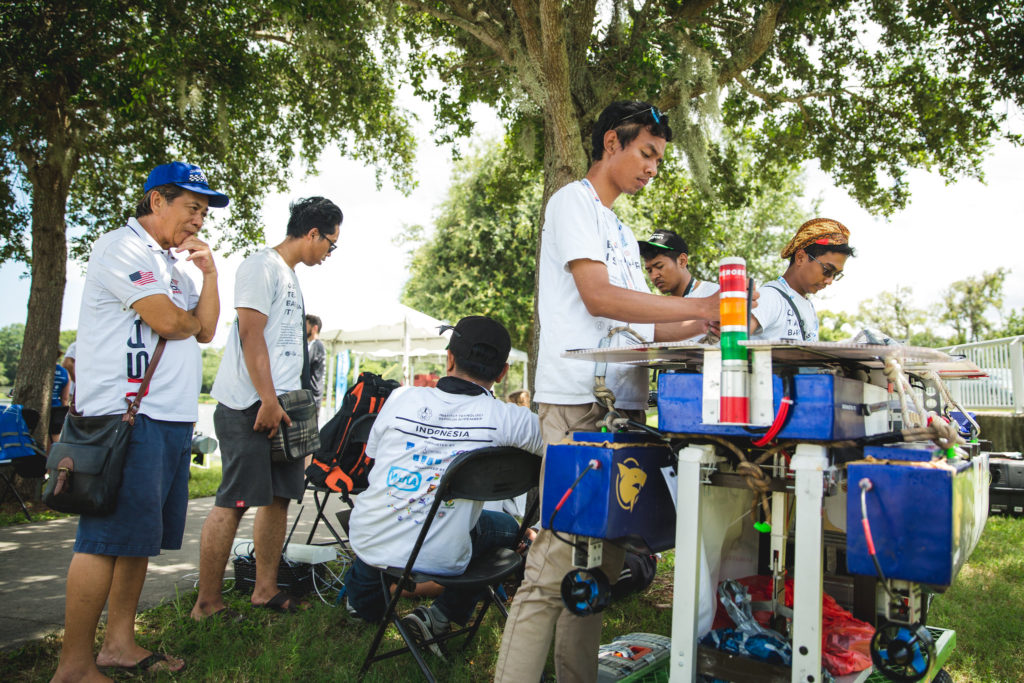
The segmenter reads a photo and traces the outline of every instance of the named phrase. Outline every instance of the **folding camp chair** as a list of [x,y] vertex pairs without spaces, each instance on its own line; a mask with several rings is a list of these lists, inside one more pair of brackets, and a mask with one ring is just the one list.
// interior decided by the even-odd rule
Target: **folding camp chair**
[[[333,490],[323,486],[317,486],[307,479],[307,490],[312,490],[316,509],[316,517],[306,542],[307,545],[313,545],[313,539],[319,524],[322,521],[340,546],[344,546],[344,541],[341,536],[325,515],[325,507]],[[368,440],[371,429],[377,413],[359,416],[353,423],[344,441],[338,449],[338,453],[344,453],[351,444],[365,444]],[[340,495],[348,505],[349,509],[342,512],[350,512],[351,504],[350,493],[343,489]],[[352,491],[351,496],[360,492]]]
[[[473,559],[462,574],[457,576],[444,576],[414,571],[415,562],[442,502],[458,499],[485,501],[503,500],[519,496],[538,484],[541,458],[531,453],[515,447],[486,447],[460,454],[451,461],[434,492],[434,499],[405,567],[388,567],[382,574],[382,591],[388,596],[389,582],[397,582],[398,586],[391,595],[385,614],[359,672],[360,679],[372,663],[407,652],[411,653],[427,680],[433,683],[435,679],[418,648],[442,642],[465,633],[464,650],[472,642],[487,610],[493,602],[506,618],[507,612],[493,587],[516,573],[523,565],[523,558],[512,549],[499,548]],[[445,587],[485,591],[487,595],[470,624],[418,644],[396,614],[396,607],[404,589],[425,581],[433,581]],[[393,624],[406,644],[404,647],[376,654],[389,624]],[[523,537],[526,526],[524,521],[519,530],[519,539]]]
[[[0,465],[13,464],[16,472],[22,474],[37,469],[36,464],[41,460],[45,463],[45,454],[36,444],[31,435],[22,406],[18,405],[0,406]],[[20,505],[22,510],[28,521],[32,519],[24,500],[7,474],[0,469],[0,476],[5,486],[3,495],[0,499],[5,498],[9,492],[14,494]],[[30,457],[31,461],[21,460]],[[39,421],[37,416],[34,421]]]

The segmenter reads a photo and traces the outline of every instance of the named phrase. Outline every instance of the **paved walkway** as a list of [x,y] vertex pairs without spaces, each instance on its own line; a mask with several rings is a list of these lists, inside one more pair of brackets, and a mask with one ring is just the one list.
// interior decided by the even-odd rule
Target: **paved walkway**
[[[0,527],[0,649],[6,649],[38,639],[63,628],[66,572],[73,553],[72,549],[77,526],[77,517]],[[201,527],[213,505],[213,497],[190,500],[182,549],[151,558],[147,577],[138,609],[145,610],[180,594],[192,592],[197,575]],[[312,494],[307,493],[302,514],[292,540],[297,543],[305,542],[315,516]],[[253,512],[243,518],[237,537],[251,539]],[[328,515],[334,524],[333,512],[344,507],[335,494],[327,505]],[[331,540],[329,532],[321,525],[314,540],[320,542]],[[295,520],[299,506],[292,504],[288,528]],[[233,571],[229,564],[226,576],[233,576]]]

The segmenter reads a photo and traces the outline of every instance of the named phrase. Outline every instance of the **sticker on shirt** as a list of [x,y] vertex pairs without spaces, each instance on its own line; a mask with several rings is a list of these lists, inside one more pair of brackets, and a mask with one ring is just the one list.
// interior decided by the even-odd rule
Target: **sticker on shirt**
[[128,278],[135,286],[143,286],[156,283],[156,279],[152,271],[143,271],[139,270],[129,274]]
[[182,294],[182,289],[181,291],[179,280],[172,278],[170,282],[170,288],[173,294]]
[[422,485],[422,474],[395,466],[392,466],[388,472],[386,485],[404,491],[415,491]]

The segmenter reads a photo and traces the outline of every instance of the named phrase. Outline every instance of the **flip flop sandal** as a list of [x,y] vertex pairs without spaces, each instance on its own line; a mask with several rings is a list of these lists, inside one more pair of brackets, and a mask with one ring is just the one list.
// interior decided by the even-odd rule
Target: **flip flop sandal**
[[281,614],[289,614],[297,612],[303,604],[298,598],[282,590],[267,602],[256,606],[260,608],[265,608]]
[[170,658],[165,654],[161,653],[152,653],[133,665],[120,665],[116,664],[103,666],[102,669],[122,671],[137,673],[154,673],[158,671],[165,671],[169,673],[178,673],[184,670],[185,665],[175,671],[169,668],[158,669],[154,670],[153,667],[162,662],[169,662]]

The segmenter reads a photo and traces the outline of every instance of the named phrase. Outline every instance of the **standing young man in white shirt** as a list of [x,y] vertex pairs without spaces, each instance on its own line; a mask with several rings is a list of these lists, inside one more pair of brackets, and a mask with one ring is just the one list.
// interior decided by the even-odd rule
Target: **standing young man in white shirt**
[[[705,321],[718,319],[718,298],[664,297],[650,293],[645,282],[638,244],[630,229],[623,225],[610,207],[621,194],[636,194],[655,176],[672,132],[662,115],[649,102],[614,102],[602,112],[592,129],[593,162],[585,178],[564,187],[551,196],[546,209],[539,268],[539,304],[540,341],[535,394],[544,442],[556,443],[575,431],[594,431],[607,411],[593,398],[594,364],[560,357],[565,349],[595,347],[614,329],[628,323],[643,339],[672,340],[689,338],[701,330]],[[528,555],[524,582],[516,594],[506,625],[496,669],[496,680],[514,683],[540,680],[557,622],[555,645],[556,676],[559,681],[595,681],[602,615],[579,617],[566,610],[560,597],[560,581],[573,568],[571,547],[542,528]],[[648,395],[647,368],[608,364],[605,384],[615,393],[617,409],[643,421]],[[624,551],[606,543],[602,569],[608,577],[619,577]]]
[[819,324],[814,306],[807,296],[823,289],[843,277],[843,269],[848,258],[855,255],[855,250],[849,246],[849,230],[839,222],[828,218],[815,218],[804,223],[781,253],[781,258],[788,258],[790,262],[784,275],[760,288],[763,294],[753,315],[752,340],[770,340],[818,341]]
[[[537,417],[527,408],[496,399],[490,389],[506,375],[511,341],[507,330],[498,322],[482,315],[462,318],[453,329],[447,355],[447,374],[433,387],[402,387],[391,394],[375,421],[367,445],[367,455],[375,460],[367,489],[356,498],[350,521],[350,539],[356,557],[346,583],[349,604],[362,619],[379,622],[385,613],[388,596],[381,589],[381,567],[405,566],[434,498],[433,489],[453,458],[464,451],[490,446],[514,446],[540,455],[543,446]],[[506,512],[483,509],[480,501],[454,500],[438,514],[422,547],[414,570],[455,576],[463,572],[472,558],[497,547],[512,548],[520,525]],[[448,630],[451,622],[466,623],[481,593],[450,587],[429,607],[418,607],[402,621],[419,638],[425,641]],[[430,650],[440,655],[440,648],[434,644]]]
[[302,295],[294,268],[299,262],[311,267],[322,264],[334,250],[343,216],[336,204],[320,196],[293,202],[284,242],[247,257],[237,272],[235,287],[236,324],[232,328],[211,394],[218,402],[213,419],[222,457],[222,481],[216,495],[215,504],[203,526],[200,549],[200,571],[198,595],[190,616],[197,621],[213,615],[235,621],[242,616],[225,606],[221,592],[224,572],[239,522],[249,506],[257,508],[254,526],[254,547],[256,579],[250,603],[279,612],[293,612],[300,606],[297,598],[277,588],[277,576],[285,534],[289,499],[301,500],[304,490],[304,461],[271,462],[271,442],[281,423],[292,424],[276,396],[301,388],[306,335]]
[[[96,667],[114,667],[143,672],[178,671],[185,665],[181,659],[151,652],[136,644],[134,628],[137,607],[150,556],[181,547],[187,504],[192,429],[196,419],[202,367],[198,343],[212,340],[219,316],[217,273],[210,247],[197,237],[209,207],[225,207],[229,197],[211,190],[200,167],[175,161],[155,168],[148,177],[133,219],[96,240],[89,260],[77,334],[76,409],[87,416],[124,414],[127,401],[133,400],[161,335],[168,340],[135,420],[115,511],[107,517],[81,516],[67,582],[66,627],[59,664],[53,681],[108,680]],[[98,619],[109,597],[108,620],[103,645],[94,661],[92,651]],[[199,293],[174,254],[183,255],[203,276]]]

